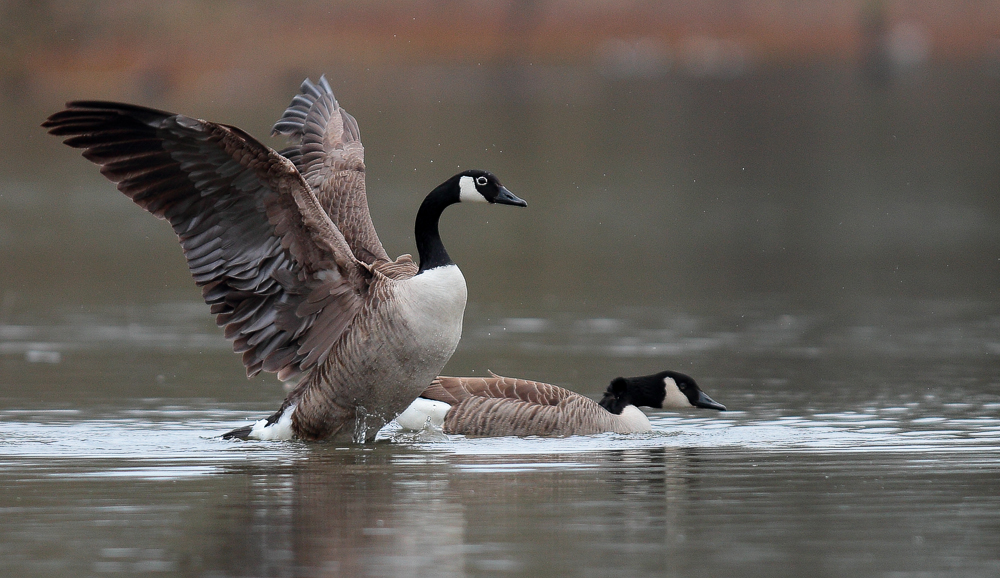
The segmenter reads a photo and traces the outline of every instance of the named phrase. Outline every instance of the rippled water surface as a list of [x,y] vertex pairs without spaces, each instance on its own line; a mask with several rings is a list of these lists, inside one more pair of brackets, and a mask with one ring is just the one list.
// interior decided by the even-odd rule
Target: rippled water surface
[[277,408],[282,392],[274,383],[245,383],[238,363],[196,303],[56,315],[47,325],[2,325],[4,378],[0,428],[1,574],[25,576],[64,576],[133,573],[221,576],[726,575],[992,576],[1000,572],[1000,400],[996,361],[1000,312],[991,304],[909,302],[867,326],[846,325],[823,314],[791,314],[772,302],[742,304],[733,310],[754,311],[753,319],[652,309],[611,311],[605,318],[570,309],[548,318],[471,314],[455,365],[470,365],[485,352],[530,366],[535,358],[549,360],[551,373],[576,374],[575,388],[595,396],[622,363],[642,369],[668,364],[695,374],[706,391],[729,406],[728,412],[651,413],[653,434],[584,436],[561,439],[486,439],[404,434],[388,427],[371,446],[222,441],[217,434]]

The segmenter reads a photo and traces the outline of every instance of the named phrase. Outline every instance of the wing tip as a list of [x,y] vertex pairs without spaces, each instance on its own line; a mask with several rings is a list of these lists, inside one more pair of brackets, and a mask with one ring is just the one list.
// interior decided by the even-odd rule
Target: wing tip
[[52,114],[40,124],[51,134],[58,136],[63,136],[67,134],[81,134],[81,131],[93,130],[112,119],[125,118],[134,120],[150,126],[155,126],[166,118],[182,116],[170,112],[134,104],[99,100],[75,100],[66,102],[63,109]]
[[280,119],[272,126],[271,136],[285,135],[292,140],[301,140],[305,132],[307,119],[317,102],[327,98],[332,106],[329,107],[331,112],[340,109],[331,87],[323,73],[315,83],[308,77],[304,79],[300,86],[299,91],[294,97]]

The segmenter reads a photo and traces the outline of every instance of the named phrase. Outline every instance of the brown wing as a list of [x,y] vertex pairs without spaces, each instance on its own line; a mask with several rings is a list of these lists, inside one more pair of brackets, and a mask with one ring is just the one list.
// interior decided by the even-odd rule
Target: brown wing
[[482,397],[470,397],[455,405],[446,414],[443,429],[444,433],[473,436],[523,436],[536,435],[540,436],[569,435],[563,431],[561,416],[558,406],[539,405],[515,399]]
[[377,260],[389,260],[371,220],[366,196],[364,154],[359,128],[355,119],[339,106],[325,77],[321,76],[317,85],[306,79],[281,118],[273,127],[272,135],[285,134],[294,145],[281,153],[291,160],[319,198],[324,209],[342,233],[356,258],[370,265]]
[[84,149],[83,156],[101,166],[101,172],[133,201],[156,216],[168,220],[178,236],[192,274],[219,323],[240,354],[250,376],[264,369],[286,379],[325,360],[334,344],[363,305],[370,272],[353,257],[344,238],[331,221],[291,162],[238,129],[148,108],[109,102],[73,102],[43,123],[52,135],[67,136],[66,145]]
[[420,396],[453,405],[446,415],[443,427],[444,433],[477,436],[553,436],[597,433],[606,430],[607,412],[592,400],[560,387],[544,383],[493,375],[489,378],[467,377],[438,377]]
[[374,268],[387,277],[396,280],[402,280],[411,278],[419,272],[419,267],[413,260],[411,255],[407,254],[403,254],[397,258],[395,262],[389,262],[379,261]]
[[452,377],[438,376],[421,395],[421,397],[445,402],[453,405],[472,397],[507,399],[518,400],[545,406],[555,406],[570,397],[579,395],[566,389],[549,384],[521,379],[498,376],[491,373],[491,378],[477,377]]

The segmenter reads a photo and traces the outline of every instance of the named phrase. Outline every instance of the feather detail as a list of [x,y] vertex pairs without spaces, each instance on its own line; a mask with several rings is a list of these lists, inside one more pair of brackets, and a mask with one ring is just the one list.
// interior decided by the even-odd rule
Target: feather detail
[[371,273],[353,256],[347,242],[293,164],[240,129],[134,105],[103,102],[73,102],[43,123],[53,135],[66,136],[67,145],[84,149],[84,156],[101,166],[102,173],[137,204],[158,217],[168,220],[177,234],[191,273],[220,324],[242,358],[250,377],[262,370],[276,372],[286,379],[311,368],[328,353],[363,305]]
[[637,431],[649,431],[648,420],[643,424],[610,413],[594,401],[564,388],[549,384],[521,379],[498,376],[491,372],[491,378],[463,377],[437,377],[420,397],[451,404],[451,408],[444,419],[443,433],[476,436],[560,436],[593,434],[604,432],[633,433]]
[[364,153],[357,121],[339,105],[324,75],[315,84],[307,78],[279,121],[273,126],[272,135],[285,135],[293,145],[280,153],[294,163],[306,181],[314,190],[324,210],[343,234],[355,257],[366,264],[389,260],[371,220],[366,195]]

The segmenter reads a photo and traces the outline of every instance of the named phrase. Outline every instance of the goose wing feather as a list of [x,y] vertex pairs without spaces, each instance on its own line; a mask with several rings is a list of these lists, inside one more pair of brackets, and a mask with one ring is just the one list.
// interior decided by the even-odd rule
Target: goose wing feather
[[544,383],[493,375],[489,378],[457,377],[437,377],[420,397],[449,403],[453,407],[447,413],[443,427],[445,433],[475,436],[559,436],[597,433],[610,430],[611,414],[590,399],[560,387]]
[[370,265],[378,260],[389,260],[372,223],[366,196],[364,153],[357,121],[339,105],[324,75],[315,84],[307,78],[279,121],[273,126],[272,135],[285,135],[294,145],[280,152],[293,162],[308,184],[313,188],[323,207],[344,236],[354,255],[360,260]]
[[522,379],[499,376],[491,373],[491,377],[454,377],[438,376],[420,396],[426,398],[445,402],[453,405],[473,397],[518,400],[540,405],[555,406],[569,397],[578,395],[569,390],[549,384]]
[[192,275],[237,353],[242,353],[249,377],[262,370],[276,373],[285,380],[324,361],[338,339],[363,306],[372,273],[354,257],[347,242],[291,162],[237,128],[138,106],[111,102],[81,101],[72,103],[42,124],[54,135],[66,137],[65,144],[82,149],[84,157],[101,166],[101,172],[138,205],[170,223],[181,243]]

